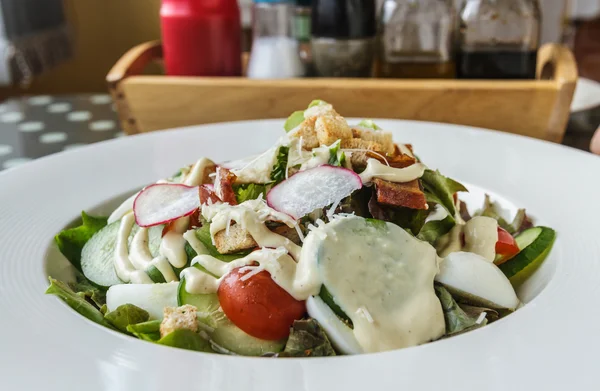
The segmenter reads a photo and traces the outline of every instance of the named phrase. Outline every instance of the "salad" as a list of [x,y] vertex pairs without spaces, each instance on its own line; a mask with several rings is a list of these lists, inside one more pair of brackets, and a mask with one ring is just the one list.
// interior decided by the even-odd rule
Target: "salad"
[[284,357],[328,356],[386,351],[419,345],[479,328],[510,314],[522,305],[514,290],[544,261],[556,238],[553,229],[535,225],[522,209],[511,222],[502,217],[499,206],[486,196],[485,205],[471,217],[459,194],[467,188],[421,162],[411,145],[395,143],[390,134],[368,119],[352,126],[326,102],[314,100],[306,110],[294,112],[285,123],[281,138],[263,154],[218,164],[205,157],[131,196],[107,217],[90,216],[83,211],[81,226],[62,230],[55,238],[58,247],[76,270],[76,279],[68,284],[51,278],[47,293],[57,295],[80,314],[108,328],[152,343],[205,352],[251,356]]

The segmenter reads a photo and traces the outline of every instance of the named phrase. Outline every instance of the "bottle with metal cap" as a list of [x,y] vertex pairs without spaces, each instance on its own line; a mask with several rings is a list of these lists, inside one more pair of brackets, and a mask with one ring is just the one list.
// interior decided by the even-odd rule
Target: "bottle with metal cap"
[[312,9],[312,36],[311,40],[313,60],[317,75],[323,77],[370,77],[376,48],[376,23],[375,0],[313,0]]
[[254,0],[253,13],[253,42],[247,72],[248,78],[255,78],[272,79],[302,77],[306,74],[305,67],[300,57],[298,41],[294,36],[293,26],[295,6],[292,0]]

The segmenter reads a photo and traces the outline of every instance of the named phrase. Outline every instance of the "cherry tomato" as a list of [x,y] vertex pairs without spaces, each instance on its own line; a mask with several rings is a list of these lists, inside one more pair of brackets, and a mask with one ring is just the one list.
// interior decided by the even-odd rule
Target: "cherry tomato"
[[502,228],[498,226],[498,240],[496,244],[495,250],[498,257],[496,264],[500,264],[507,261],[509,259],[518,254],[520,250],[515,240],[512,235]]
[[245,280],[241,279],[247,272],[241,272],[238,267],[225,276],[218,289],[218,297],[222,308],[226,316],[237,326],[249,335],[266,340],[277,340],[285,338],[289,335],[290,328],[295,320],[302,318],[306,312],[305,302],[296,300],[287,292],[273,281],[268,271],[263,271]]

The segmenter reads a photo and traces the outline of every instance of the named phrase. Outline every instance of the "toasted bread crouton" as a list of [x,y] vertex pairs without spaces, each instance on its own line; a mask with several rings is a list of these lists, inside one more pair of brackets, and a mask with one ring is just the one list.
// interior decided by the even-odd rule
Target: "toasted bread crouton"
[[327,115],[323,116],[317,117],[315,124],[315,128],[318,140],[321,145],[330,145],[334,143],[338,140],[347,140],[352,139],[352,132],[345,119],[338,115]]
[[179,307],[168,307],[164,308],[163,313],[164,317],[160,326],[160,332],[161,338],[176,330],[187,329],[196,332],[199,330],[199,326],[197,316],[197,308],[191,305],[186,305]]
[[375,142],[380,145],[380,149],[384,155],[393,155],[395,151],[395,145],[393,141],[391,133],[379,130],[360,129],[352,128],[353,138],[360,139],[366,141],[370,141]]
[[413,209],[428,209],[425,195],[421,189],[418,180],[414,180],[406,183],[392,183],[375,177],[374,182],[376,189],[377,202],[381,204],[398,207],[405,207]]
[[[341,144],[341,148],[346,149],[359,149],[365,151],[352,151],[350,155],[350,160],[353,168],[360,170],[365,168],[367,164],[368,158],[378,158],[377,155],[368,153],[368,151],[373,151],[380,154],[383,154],[383,152],[380,145],[373,141],[367,141],[359,139],[349,139],[347,140],[342,140]],[[378,159],[381,160],[381,157]]]
[[298,138],[302,137],[302,148],[306,150],[311,150],[314,148],[319,147],[319,142],[315,128],[315,124],[317,117],[311,117],[304,120],[300,126],[288,134],[293,138]]
[[259,246],[249,233],[240,224],[235,224],[230,226],[228,231],[224,230],[216,233],[214,237],[216,247],[219,253],[224,255],[229,254],[236,253],[254,248]]

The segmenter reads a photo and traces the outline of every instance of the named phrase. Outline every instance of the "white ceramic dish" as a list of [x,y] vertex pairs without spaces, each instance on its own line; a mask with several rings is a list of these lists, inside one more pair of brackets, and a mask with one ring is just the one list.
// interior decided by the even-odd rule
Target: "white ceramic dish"
[[[525,207],[538,221],[556,229],[559,236],[550,257],[519,294],[528,304],[514,314],[491,325],[460,336],[414,348],[377,354],[319,359],[283,359],[243,358],[199,353],[163,347],[117,334],[88,321],[56,298],[44,295],[48,274],[63,278],[70,272],[52,245],[53,236],[77,217],[81,210],[108,211],[107,200],[113,200],[173,172],[204,154],[218,161],[261,152],[283,132],[280,120],[211,125],[115,140],[45,158],[0,174],[0,388],[8,390],[200,390],[238,391],[243,390],[433,390],[512,390],[595,389],[600,315],[600,248],[598,240],[600,236],[600,158],[564,147],[517,136],[456,126],[414,122],[378,120],[379,125],[394,132],[395,140],[412,143],[420,157],[432,168],[440,168],[444,174],[499,195],[510,210],[514,205]],[[480,190],[470,197],[480,198]]]

